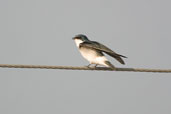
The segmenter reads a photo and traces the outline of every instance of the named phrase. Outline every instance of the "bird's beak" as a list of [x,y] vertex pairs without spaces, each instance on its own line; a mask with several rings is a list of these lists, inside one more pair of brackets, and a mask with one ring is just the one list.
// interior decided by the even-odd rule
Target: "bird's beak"
[[75,40],[75,37],[71,38],[74,40]]

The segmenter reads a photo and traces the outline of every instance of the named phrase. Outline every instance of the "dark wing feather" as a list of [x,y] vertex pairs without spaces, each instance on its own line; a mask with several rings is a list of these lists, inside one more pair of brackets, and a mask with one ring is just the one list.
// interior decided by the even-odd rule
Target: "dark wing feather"
[[101,44],[97,42],[93,41],[89,42],[91,41],[86,41],[82,43],[81,42],[80,47],[83,47],[90,48],[94,49],[104,52],[112,57],[113,57],[118,60],[121,64],[125,64],[121,57],[128,58],[122,55],[120,55],[116,53],[107,47],[102,44]]

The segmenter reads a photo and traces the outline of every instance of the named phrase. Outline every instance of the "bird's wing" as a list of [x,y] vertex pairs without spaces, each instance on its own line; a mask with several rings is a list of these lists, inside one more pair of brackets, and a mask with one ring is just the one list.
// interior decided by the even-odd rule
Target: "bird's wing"
[[93,41],[89,42],[91,41],[86,41],[80,44],[80,48],[83,47],[95,49],[106,53],[107,54],[113,57],[118,60],[121,64],[125,64],[121,57],[128,58],[122,55],[120,55],[116,53],[104,45],[100,43]]

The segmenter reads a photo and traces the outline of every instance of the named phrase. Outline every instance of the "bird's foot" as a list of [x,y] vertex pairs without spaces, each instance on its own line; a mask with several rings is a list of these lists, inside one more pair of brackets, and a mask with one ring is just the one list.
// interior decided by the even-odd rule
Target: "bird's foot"
[[95,64],[94,68],[97,68],[98,64]]
[[91,67],[92,64],[90,64],[85,67],[92,68],[97,68],[97,65],[99,64],[94,64],[96,65]]
[[90,65],[89,63],[86,67],[90,68],[91,63]]

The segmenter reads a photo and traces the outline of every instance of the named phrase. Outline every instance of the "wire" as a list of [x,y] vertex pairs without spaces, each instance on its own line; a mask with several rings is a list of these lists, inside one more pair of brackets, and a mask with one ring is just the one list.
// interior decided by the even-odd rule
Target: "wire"
[[156,73],[154,72],[159,73],[171,73],[171,69],[152,69],[136,68],[121,68],[111,69],[107,67],[88,67],[84,66],[84,67],[64,66],[55,66],[39,65],[24,65],[8,64],[0,64],[0,67],[3,68],[25,68],[40,69],[58,69],[73,70],[91,70],[106,71],[127,71],[131,72],[129,71],[136,72],[152,72]]

